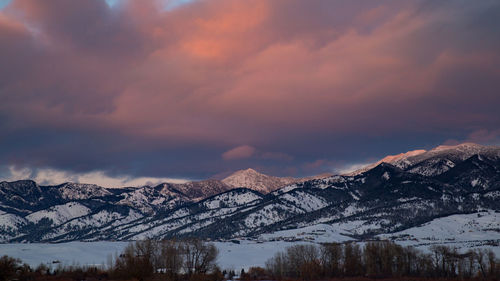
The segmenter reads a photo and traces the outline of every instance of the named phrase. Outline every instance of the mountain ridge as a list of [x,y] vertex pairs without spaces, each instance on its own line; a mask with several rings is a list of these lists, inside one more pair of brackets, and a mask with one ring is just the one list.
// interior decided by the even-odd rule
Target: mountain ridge
[[[389,155],[374,163],[352,172],[344,174],[347,175],[355,175],[366,171],[376,166],[381,163],[387,163],[392,164],[403,169],[419,164],[423,165],[426,161],[431,162],[429,164],[437,164],[432,158],[449,158],[447,163],[441,163],[441,170],[439,171],[435,170],[430,172],[434,175],[441,173],[448,169],[446,165],[456,165],[455,161],[462,161],[470,157],[475,154],[481,153],[482,154],[496,154],[495,157],[500,157],[500,146],[486,146],[468,142],[470,143],[463,143],[455,145],[441,145],[429,150],[415,150],[395,155]],[[412,172],[419,173],[419,169],[414,166]]]
[[[457,149],[441,149],[429,157],[424,157],[406,166],[382,162],[369,170],[355,175],[337,175],[294,182],[270,192],[263,193],[247,188],[234,188],[215,180],[208,181],[213,187],[201,196],[196,192],[189,192],[189,185],[163,184],[151,187],[108,189],[98,187],[67,183],[55,186],[42,186],[33,181],[0,182],[0,242],[60,242],[73,241],[132,240],[148,238],[196,237],[215,239],[232,239],[239,238],[254,239],[285,230],[299,229],[320,225],[327,225],[350,239],[372,238],[378,235],[400,232],[446,216],[474,213],[483,210],[500,211],[500,149],[496,147],[478,148],[461,146]],[[98,191],[94,193],[84,192],[86,187]],[[248,170],[247,175],[259,172]]]

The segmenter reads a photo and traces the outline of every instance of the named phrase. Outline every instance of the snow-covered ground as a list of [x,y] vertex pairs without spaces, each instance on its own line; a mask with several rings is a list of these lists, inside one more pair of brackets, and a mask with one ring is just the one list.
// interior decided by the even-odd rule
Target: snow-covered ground
[[466,215],[454,215],[436,219],[423,225],[392,234],[385,234],[378,236],[382,239],[388,238],[404,246],[413,246],[425,250],[434,244],[445,245],[451,247],[456,247],[463,251],[480,248],[490,249],[495,253],[497,257],[500,257],[500,213],[490,210]]
[[353,238],[346,236],[347,232],[342,229],[337,228],[331,225],[323,224],[316,224],[318,225],[309,226],[301,228],[279,231],[269,234],[264,234],[259,237],[260,240],[267,241],[275,241],[279,240],[284,241],[293,241],[299,239],[303,241],[308,241],[318,243],[339,242],[343,242],[353,240]]
[[69,242],[67,243],[34,243],[26,244],[22,243],[0,244],[0,256],[6,255],[20,259],[31,266],[36,267],[42,263],[56,268],[60,264],[53,262],[59,261],[61,265],[66,266],[77,265],[82,266],[86,265],[107,266],[108,259],[120,254],[128,244],[127,242]]
[[395,236],[404,239],[423,243],[440,241],[441,242],[465,241],[486,240],[496,240],[500,239],[500,213],[488,209],[487,211],[471,214],[454,215],[436,219],[423,225],[392,234],[385,234],[381,236],[388,237]]
[[[121,253],[128,243],[126,242],[69,242],[70,243],[47,244],[49,243],[19,244],[0,244],[0,255],[6,255],[20,259],[31,266],[35,267],[42,263],[54,268],[61,266],[69,266],[73,265],[84,266],[89,265],[107,267],[109,259],[115,257]],[[267,260],[272,257],[278,252],[284,250],[289,246],[296,244],[301,244],[312,243],[303,241],[291,242],[280,241],[264,242],[249,241],[243,240],[239,244],[231,242],[214,242],[215,246],[219,249],[218,266],[223,269],[232,269],[237,272],[243,268],[246,270],[250,267],[255,266],[259,266],[264,267]],[[492,249],[499,258],[500,256],[500,247],[471,242],[455,242],[444,245],[459,247],[463,251],[470,249],[481,248]],[[427,251],[431,244],[418,244],[408,240],[396,241],[403,245],[413,245],[422,250]],[[52,263],[57,260],[61,263]]]
[[[246,270],[253,266],[257,266],[264,267],[267,260],[272,257],[278,252],[285,250],[288,247],[298,243],[299,242],[291,242],[279,241],[258,243],[253,241],[240,241],[240,244],[229,242],[218,242],[214,243],[219,250],[218,264],[221,269],[232,269],[238,272],[243,268]],[[305,244],[308,242],[300,242],[300,244]]]
[[[0,256],[6,255],[20,259],[31,266],[36,267],[42,263],[54,268],[61,266],[69,266],[74,265],[83,266],[90,265],[107,267],[109,263],[108,260],[119,255],[128,244],[128,242],[71,242],[54,244],[44,243],[22,244],[0,244]],[[240,244],[229,242],[214,242],[215,246],[219,249],[219,257],[217,262],[220,268],[225,269],[232,269],[239,272],[242,268],[247,269],[252,266],[265,266],[265,262],[277,252],[285,249],[294,243],[281,241],[260,243],[252,241],[240,241]],[[61,263],[53,263],[57,261]]]

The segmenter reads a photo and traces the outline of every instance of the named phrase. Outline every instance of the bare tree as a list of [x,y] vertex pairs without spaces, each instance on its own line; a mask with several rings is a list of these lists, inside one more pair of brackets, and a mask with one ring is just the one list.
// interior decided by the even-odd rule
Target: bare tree
[[497,276],[497,265],[496,258],[494,252],[490,249],[489,248],[486,255],[488,263],[488,276],[492,278],[496,276]]
[[487,260],[487,254],[486,250],[481,249],[477,249],[475,252],[475,256],[477,264],[479,268],[479,271],[484,279],[487,275],[487,263],[486,258]]
[[341,268],[341,264],[343,256],[343,252],[342,245],[337,243],[330,244],[326,244],[321,247],[321,261],[325,275],[332,277],[336,277],[342,274]]
[[266,262],[266,268],[268,271],[274,278],[281,279],[286,276],[287,276],[288,269],[288,265],[287,256],[286,254],[282,252],[277,252],[274,257],[270,259]]
[[21,261],[18,259],[13,258],[6,256],[4,256],[0,258],[0,281],[9,280],[15,276],[16,272],[20,266]]
[[481,277],[486,280],[497,280],[500,275],[500,265],[493,252],[481,249],[464,253],[459,252],[457,248],[452,248],[441,245],[431,246],[431,254],[423,253],[411,247],[404,247],[389,241],[368,242],[363,249],[357,243],[333,244],[326,244],[321,246],[321,254],[320,256],[316,246],[310,245],[297,245],[288,247],[286,251],[277,254],[266,263],[267,269],[272,276],[277,279],[288,278],[301,278],[305,280],[317,280],[322,277],[355,276],[382,277],[386,278],[403,277],[418,277],[429,278],[438,277],[467,279]]
[[303,265],[307,264],[311,266],[314,264],[319,264],[319,256],[317,247],[314,245],[295,245],[287,248],[287,254],[288,268],[293,272],[290,272],[293,277],[300,277],[302,271],[307,270]]
[[193,274],[206,273],[211,270],[215,268],[215,263],[218,255],[218,251],[216,247],[212,244],[208,244],[198,239],[190,239],[182,242],[182,252],[184,256],[184,266],[185,272],[189,275]]
[[149,239],[144,241],[136,241],[135,243],[131,243],[125,248],[123,253],[116,259],[114,271],[115,275],[128,278],[133,277],[138,279],[143,280],[149,277],[153,274],[155,270],[153,262],[154,261],[153,250],[153,244]]
[[170,240],[166,240],[161,242],[161,254],[159,260],[159,267],[167,273],[168,275],[173,276],[180,273],[183,264],[182,249],[181,245],[176,241]]
[[347,243],[344,247],[344,257],[343,270],[345,275],[350,276],[359,276],[364,275],[364,265],[362,261],[362,252],[360,246],[356,244],[352,243]]

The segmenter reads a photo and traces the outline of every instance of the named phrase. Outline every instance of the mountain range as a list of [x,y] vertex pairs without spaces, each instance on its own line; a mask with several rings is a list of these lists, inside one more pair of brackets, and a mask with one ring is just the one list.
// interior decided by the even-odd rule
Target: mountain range
[[[147,238],[165,238],[194,236],[212,239],[261,239],[265,237],[281,237],[277,234],[300,229],[310,229],[320,225],[339,235],[338,239],[362,239],[402,232],[428,224],[437,219],[460,215],[465,216],[486,210],[493,213],[500,212],[500,147],[488,146],[468,143],[454,146],[440,146],[428,151],[420,150],[388,157],[353,173],[342,175],[319,176],[305,179],[285,178],[268,176],[251,169],[239,171],[222,180],[209,180],[179,184],[164,183],[153,187],[149,186],[107,189],[96,185],[69,183],[53,186],[41,186],[30,180],[0,183],[0,242],[59,242],[79,240],[89,241],[112,240],[131,240]],[[494,221],[483,228],[487,231],[500,234],[500,223]]]

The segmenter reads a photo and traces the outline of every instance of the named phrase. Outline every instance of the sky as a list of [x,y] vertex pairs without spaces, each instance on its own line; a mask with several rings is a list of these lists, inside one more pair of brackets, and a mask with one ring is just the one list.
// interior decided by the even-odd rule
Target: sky
[[103,0],[70,1],[62,0],[0,0],[0,180],[30,178],[47,183],[74,181],[120,185],[221,177],[237,170],[251,167],[265,173],[281,176],[301,176],[340,171],[349,167],[378,160],[386,155],[469,141],[488,145],[500,143],[500,1],[420,1],[250,0],[147,1]]

